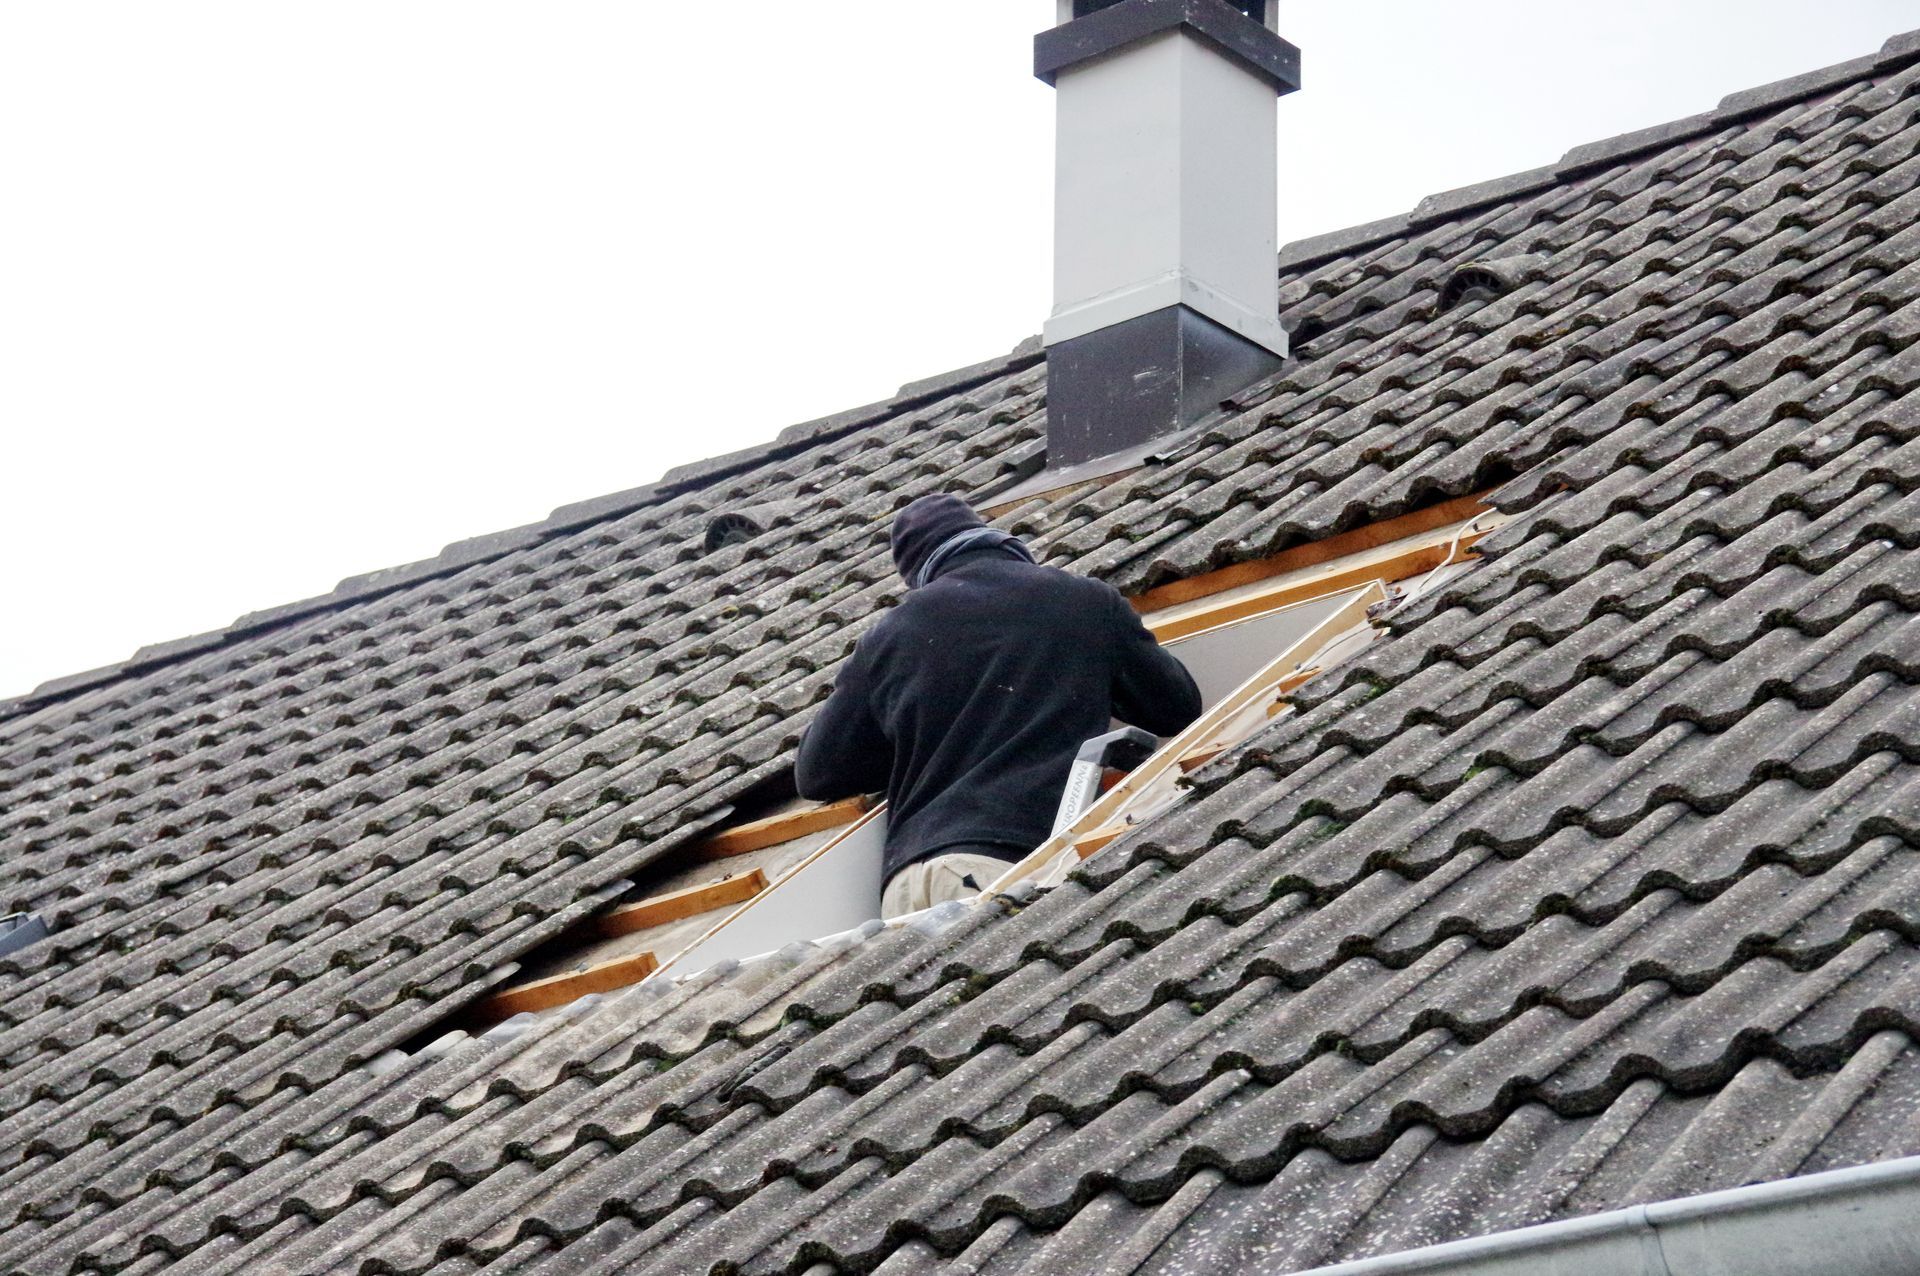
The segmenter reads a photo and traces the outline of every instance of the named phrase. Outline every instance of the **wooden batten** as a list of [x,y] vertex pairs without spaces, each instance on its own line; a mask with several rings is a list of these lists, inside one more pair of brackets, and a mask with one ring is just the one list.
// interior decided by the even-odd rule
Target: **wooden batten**
[[658,962],[653,952],[641,952],[565,973],[508,987],[486,997],[469,1009],[466,1016],[482,1022],[499,1022],[521,1013],[552,1009],[590,994],[609,992],[638,983],[657,968]]
[[587,927],[593,934],[605,938],[621,936],[743,902],[767,888],[768,880],[764,871],[757,867],[745,873],[648,898],[612,909],[591,920]]
[[1224,753],[1234,745],[1232,741],[1214,741],[1181,756],[1176,762],[1183,773],[1191,773]]
[[1207,597],[1158,609],[1143,617],[1148,628],[1162,643],[1372,582],[1394,583],[1470,557],[1473,545],[1494,525],[1496,516],[1488,516],[1476,524],[1454,524],[1424,535],[1399,540],[1350,557],[1288,573],[1266,583],[1233,585],[1216,597]]
[[869,800],[863,797],[856,797],[766,817],[730,828],[695,846],[691,853],[694,858],[704,860],[724,859],[773,846],[831,828],[853,823],[870,809]]
[[1122,824],[1099,827],[1079,835],[1073,840],[1073,848],[1078,858],[1085,859],[1112,842],[1128,831],[1130,826]]
[[[1393,543],[1464,523],[1488,512],[1488,491],[1466,496],[1252,561],[1237,564],[1163,585],[1131,599],[1136,610],[1147,614],[1290,573],[1376,550]],[[1314,580],[1301,598],[1332,592],[1365,579],[1391,579],[1376,573],[1343,583],[1340,576]]]
[[[1318,676],[1321,671],[1319,666],[1311,666],[1281,680],[1275,686],[1275,691],[1280,696],[1284,696]],[[1282,703],[1276,699],[1275,704]]]

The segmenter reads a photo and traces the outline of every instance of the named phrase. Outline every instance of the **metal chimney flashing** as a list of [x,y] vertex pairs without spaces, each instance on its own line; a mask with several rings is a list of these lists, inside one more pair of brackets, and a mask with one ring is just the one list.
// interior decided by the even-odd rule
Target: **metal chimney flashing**
[[1275,372],[1282,362],[1276,354],[1183,305],[1172,305],[1048,347],[1048,471],[1056,471],[1114,453],[1131,452],[1192,425],[1242,388]]
[[1053,86],[1062,71],[1164,32],[1185,29],[1267,81],[1278,95],[1299,89],[1301,56],[1299,49],[1225,0],[1122,0],[1118,3],[1040,33],[1035,38],[1035,76]]
[[1002,491],[990,492],[981,503],[981,513],[995,517],[1021,502],[1037,497],[1050,496],[1082,483],[1107,478],[1144,467],[1157,461],[1165,442],[1157,439],[1129,449],[1103,455],[1075,465],[1044,468],[1020,476],[1016,482]]

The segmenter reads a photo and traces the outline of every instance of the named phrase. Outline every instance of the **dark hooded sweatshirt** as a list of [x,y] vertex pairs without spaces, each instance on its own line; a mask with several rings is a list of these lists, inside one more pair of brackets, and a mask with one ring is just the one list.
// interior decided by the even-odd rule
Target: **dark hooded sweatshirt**
[[[832,694],[801,741],[795,776],[801,795],[823,801],[884,789],[890,806],[885,875],[946,850],[964,850],[1015,860],[1046,840],[1073,757],[1084,740],[1108,731],[1112,716],[1160,735],[1176,734],[1200,714],[1199,691],[1183,666],[1157,644],[1126,600],[1109,585],[1032,563],[1013,538],[989,530],[955,497],[916,500],[895,522],[895,557],[910,588],[904,601],[863,636],[839,674]],[[956,547],[945,543],[964,532],[969,538]],[[930,564],[925,584],[913,585]]]

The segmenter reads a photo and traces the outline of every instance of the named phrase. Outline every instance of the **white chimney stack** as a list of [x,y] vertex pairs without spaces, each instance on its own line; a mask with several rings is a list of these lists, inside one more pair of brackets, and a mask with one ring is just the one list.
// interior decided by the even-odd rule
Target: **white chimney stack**
[[1272,29],[1272,0],[1058,0],[1060,25],[1035,38],[1035,73],[1057,89],[1055,305],[1044,331],[1049,367],[1049,472],[1071,468],[1088,476],[1138,461],[1157,439],[1190,425],[1238,390],[1277,369],[1289,347],[1278,319],[1276,97],[1298,86],[1299,52]]

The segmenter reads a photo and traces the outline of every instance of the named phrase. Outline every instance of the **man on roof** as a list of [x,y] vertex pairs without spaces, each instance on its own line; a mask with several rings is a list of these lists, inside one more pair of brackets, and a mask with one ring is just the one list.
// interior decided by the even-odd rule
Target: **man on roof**
[[1105,583],[1039,565],[1019,538],[987,526],[960,498],[943,494],[920,497],[899,512],[891,528],[891,553],[909,592],[901,603],[863,636],[839,673],[832,693],[800,741],[795,780],[802,797],[825,801],[885,789],[889,808],[881,914],[895,916],[975,893],[1045,839],[1076,752],[1084,741],[1108,731],[1113,717],[1164,737],[1185,728],[1201,713],[1201,695],[1184,666],[1160,647],[1122,595]]

